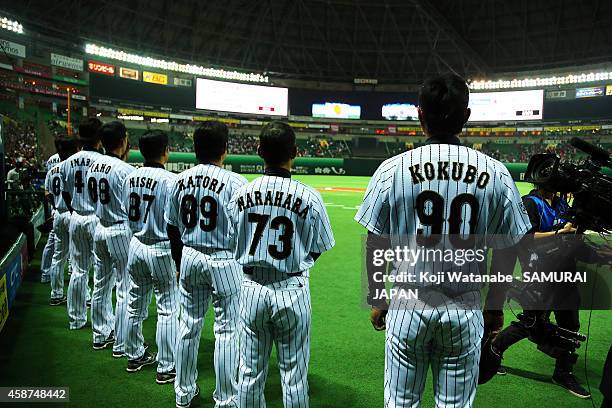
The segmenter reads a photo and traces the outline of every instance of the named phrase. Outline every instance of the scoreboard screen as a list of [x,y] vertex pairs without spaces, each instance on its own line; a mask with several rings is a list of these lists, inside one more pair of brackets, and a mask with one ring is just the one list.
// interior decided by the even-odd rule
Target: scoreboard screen
[[528,90],[526,91],[494,92],[474,93],[470,93],[470,97],[469,106],[471,110],[470,122],[505,121],[541,120],[543,113],[543,102],[544,90]]
[[328,102],[323,103],[318,103],[312,104],[312,116],[316,118],[350,119],[360,119],[361,115],[361,106],[342,103]]
[[275,87],[256,85],[251,85],[197,78],[196,85],[196,109],[201,109],[213,111],[219,111],[276,116],[287,116],[288,112],[288,88]]
[[418,120],[418,113],[417,106],[413,104],[401,103],[394,103],[392,104],[386,104],[382,106],[382,117],[388,120]]

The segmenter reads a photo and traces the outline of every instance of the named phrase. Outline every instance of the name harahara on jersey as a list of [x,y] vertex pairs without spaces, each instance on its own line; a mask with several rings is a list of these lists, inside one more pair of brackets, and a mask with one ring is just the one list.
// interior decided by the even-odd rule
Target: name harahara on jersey
[[[414,184],[418,184],[422,182],[434,180],[446,180],[461,181],[467,184],[472,184],[476,180],[476,186],[481,189],[485,188],[489,182],[490,176],[489,172],[483,171],[479,174],[476,166],[456,161],[451,162],[447,161],[438,161],[435,165],[431,162],[427,162],[420,164],[415,164],[408,167]],[[453,168],[449,170],[450,166]]]
[[269,190],[265,192],[265,194],[260,191],[247,192],[246,194],[237,198],[236,203],[239,212],[255,206],[275,206],[289,210],[296,214],[303,219],[305,220],[311,206],[306,205],[302,208],[303,199],[296,197],[289,193],[285,197],[285,193],[281,191],[273,191]]
[[209,176],[197,175],[192,175],[187,178],[178,180],[178,192],[181,192],[186,189],[191,188],[201,188],[208,189],[220,195],[222,191],[225,186],[225,183],[221,183],[215,178]]

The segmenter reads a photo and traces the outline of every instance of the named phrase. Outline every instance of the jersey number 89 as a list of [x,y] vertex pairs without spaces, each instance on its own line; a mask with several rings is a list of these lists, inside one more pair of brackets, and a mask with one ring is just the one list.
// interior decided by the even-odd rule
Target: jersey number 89
[[[195,228],[199,221],[199,226],[202,231],[209,232],[213,231],[216,227],[217,223],[217,217],[218,203],[212,196],[203,196],[199,202],[194,195],[188,194],[182,198],[180,206],[181,219],[184,226],[189,229]],[[201,213],[202,219],[199,219],[199,213]]]

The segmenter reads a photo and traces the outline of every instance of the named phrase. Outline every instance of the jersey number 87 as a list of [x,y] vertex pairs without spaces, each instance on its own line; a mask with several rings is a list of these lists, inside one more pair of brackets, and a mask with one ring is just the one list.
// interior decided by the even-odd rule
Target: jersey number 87
[[142,197],[138,194],[132,191],[129,196],[129,200],[128,217],[129,221],[133,222],[137,222],[141,219],[142,213],[140,206],[142,201],[145,201],[146,203],[143,222],[146,223],[149,215],[150,209],[155,198],[155,195],[143,194]]

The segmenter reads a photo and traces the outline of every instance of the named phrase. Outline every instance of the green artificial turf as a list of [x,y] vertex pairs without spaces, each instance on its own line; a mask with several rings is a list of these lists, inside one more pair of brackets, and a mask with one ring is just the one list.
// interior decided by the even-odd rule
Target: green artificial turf
[[[329,212],[336,240],[336,247],[320,258],[311,273],[313,320],[309,379],[312,408],[366,408],[383,407],[384,333],[375,332],[370,325],[368,308],[363,306],[360,243],[364,230],[352,219],[364,193],[321,191]],[[39,248],[4,329],[0,335],[0,386],[70,386],[71,405],[77,407],[173,407],[174,393],[171,385],[160,386],[154,383],[154,369],[150,367],[136,374],[125,373],[126,359],[114,360],[109,350],[96,352],[91,349],[91,328],[69,332],[65,307],[47,306],[49,286],[39,283]],[[510,373],[478,388],[476,407],[591,407],[591,400],[579,400],[549,381],[555,362],[537,350],[531,342],[524,341],[507,351],[504,363]],[[588,352],[588,375],[598,408],[601,403],[601,395],[597,389],[612,334],[610,311],[593,311]],[[214,387],[213,356],[213,335],[209,310],[203,333],[198,361],[201,399],[197,406],[213,407],[211,395]],[[302,176],[297,178],[318,188],[337,187],[364,188],[369,178],[330,176]],[[273,361],[267,383],[266,396],[269,407],[282,407],[278,371]],[[154,346],[155,309],[151,305],[149,317],[144,326],[145,339]],[[434,407],[430,373],[423,400],[423,407]],[[581,359],[576,369],[578,378],[585,383],[584,346],[579,351]],[[589,311],[581,313],[582,331],[586,333]],[[522,193],[526,193],[530,187],[523,182],[520,187]],[[512,320],[512,314],[506,313],[506,324]]]

